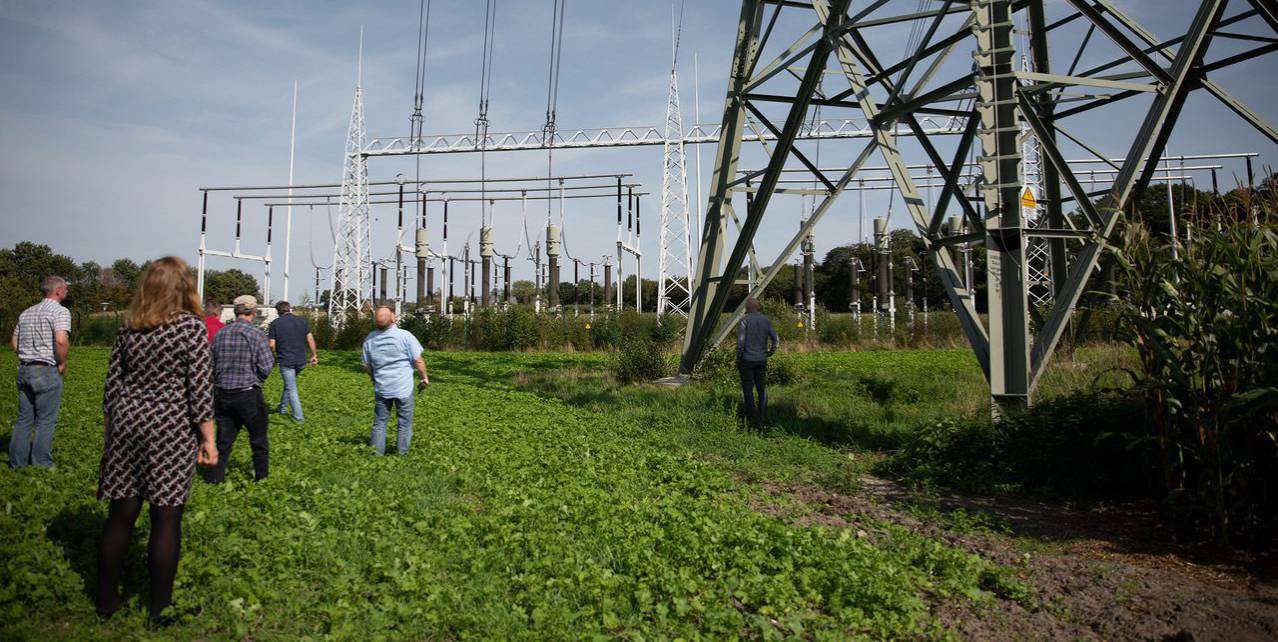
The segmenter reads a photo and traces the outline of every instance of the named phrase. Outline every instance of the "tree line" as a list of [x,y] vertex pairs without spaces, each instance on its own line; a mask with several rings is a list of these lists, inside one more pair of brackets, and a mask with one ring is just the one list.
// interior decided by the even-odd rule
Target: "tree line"
[[[128,258],[120,258],[106,266],[93,261],[77,262],[68,256],[56,253],[47,245],[24,241],[9,248],[0,248],[0,331],[8,336],[22,310],[38,302],[43,296],[40,286],[44,277],[50,275],[62,276],[68,283],[68,298],[63,304],[73,312],[73,319],[100,313],[120,311],[127,307],[149,262],[140,263]],[[261,295],[259,283],[255,277],[238,269],[205,271],[205,294],[222,302],[229,302],[236,296],[247,293]]]

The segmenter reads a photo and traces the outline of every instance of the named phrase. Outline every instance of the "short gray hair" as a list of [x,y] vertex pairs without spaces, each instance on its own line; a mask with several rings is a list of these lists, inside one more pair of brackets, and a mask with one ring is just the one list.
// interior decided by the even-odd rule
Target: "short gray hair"
[[44,277],[41,288],[45,296],[53,294],[59,288],[67,286],[67,282],[63,277],[52,275]]

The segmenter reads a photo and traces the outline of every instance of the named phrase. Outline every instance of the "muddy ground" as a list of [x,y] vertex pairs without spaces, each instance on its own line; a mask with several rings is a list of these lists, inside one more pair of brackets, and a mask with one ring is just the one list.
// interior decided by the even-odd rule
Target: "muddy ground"
[[[801,524],[853,526],[871,539],[882,523],[891,523],[949,543],[1014,570],[1036,593],[1028,600],[999,599],[996,607],[966,607],[940,602],[934,610],[945,624],[970,640],[1016,640],[1037,639],[1278,641],[1278,556],[1272,551],[1261,553],[1177,544],[1157,519],[1154,506],[1143,503],[1098,505],[1086,508],[1072,508],[1012,495],[976,496],[916,493],[888,480],[867,476],[860,492],[846,496],[811,487],[768,485],[770,497],[758,499],[758,508]],[[971,527],[971,515],[978,515],[979,527]]]

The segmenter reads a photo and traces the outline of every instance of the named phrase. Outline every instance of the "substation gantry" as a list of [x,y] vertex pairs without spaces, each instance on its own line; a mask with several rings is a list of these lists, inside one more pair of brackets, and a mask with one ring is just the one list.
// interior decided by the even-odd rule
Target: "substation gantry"
[[[595,267],[603,266],[605,300],[617,292],[617,305],[621,305],[622,268],[625,252],[635,256],[638,275],[642,197],[651,195],[638,183],[626,181],[632,174],[619,173],[543,177],[466,179],[396,179],[366,182],[362,190],[364,211],[376,206],[396,205],[398,226],[389,258],[370,258],[364,269],[369,278],[358,294],[361,308],[367,303],[394,305],[398,313],[407,301],[409,271],[416,259],[417,304],[427,310],[446,314],[469,313],[475,305],[485,307],[511,301],[511,260],[518,260],[526,249],[535,267],[537,309],[542,309],[541,289],[548,284],[549,309],[560,312],[559,292],[560,256],[573,262],[574,284],[579,279],[581,263],[587,264],[591,281],[589,312],[593,315]],[[271,221],[275,207],[328,205],[350,193],[343,184],[307,184],[301,185],[202,187],[201,258],[206,254],[266,262],[269,286],[270,226],[267,230],[268,244],[264,257],[239,254],[240,229],[245,202],[260,201]],[[488,217],[497,202],[518,202],[526,240],[529,201],[559,202],[559,222],[546,217],[543,240],[521,242],[513,253],[501,253],[495,249],[491,219],[482,221],[479,230],[479,259],[472,258],[469,237],[462,245],[461,254],[449,253],[450,204],[477,203],[488,206]],[[564,202],[579,199],[616,199],[618,224],[617,285],[613,287],[613,256],[605,255],[597,262],[570,255],[564,237]],[[231,192],[236,205],[236,245],[233,253],[204,249],[208,217],[208,193]],[[442,207],[442,250],[433,249],[429,241],[427,207],[432,203]],[[448,289],[435,289],[435,263],[441,266]],[[457,264],[461,264],[463,297],[456,302],[455,280]],[[421,205],[415,222],[410,211],[406,227],[405,206]],[[500,302],[495,293],[498,273],[503,276],[504,288]],[[367,187],[394,186],[392,191],[370,191]],[[389,292],[390,270],[394,270],[395,292]],[[315,191],[343,187],[339,193]],[[500,273],[495,268],[497,258],[503,259]],[[482,294],[476,299],[473,292],[477,283]],[[375,248],[369,234],[370,256]],[[344,284],[335,281],[334,292]],[[635,292],[636,300],[641,302],[641,292]],[[548,181],[552,187],[538,185]],[[481,183],[482,187],[466,187]]]
[[[995,411],[1028,404],[1131,195],[1152,180],[1188,94],[1202,89],[1271,141],[1278,142],[1278,132],[1270,121],[1208,78],[1211,73],[1278,50],[1278,3],[1273,0],[1200,0],[1187,7],[1193,16],[1182,34],[1162,40],[1109,0],[934,0],[928,3],[881,0],[853,5],[849,0],[742,0],[734,48],[680,366],[680,375],[688,377],[721,333],[743,313],[744,301],[727,319],[722,318],[731,290],[753,250],[753,241],[790,160],[822,187],[821,199],[778,258],[749,286],[752,296],[761,293],[875,152],[884,160],[990,386]],[[870,141],[837,173],[822,171],[796,143],[807,125],[809,109],[848,110],[868,123]],[[1062,150],[1078,148],[1102,159],[1098,146],[1125,149],[1101,192],[1089,192]],[[976,314],[971,277],[960,272],[954,255],[964,244],[983,245],[987,263],[988,322]],[[943,186],[936,202],[927,208],[897,144],[916,142]],[[1027,133],[1035,139],[1041,160],[1035,170],[1044,217],[1030,226],[1020,206],[1025,187],[1023,143]],[[1052,296],[1047,306],[1031,305],[1026,249],[1038,238],[1046,244]],[[765,167],[739,176],[737,165],[749,125],[758,124],[772,137]],[[734,243],[727,246],[732,194],[748,187],[752,191]],[[944,118],[957,135],[944,156],[934,133],[924,127],[924,118]],[[976,154],[975,198],[960,185],[970,152]],[[879,29],[911,27],[911,39],[883,38]],[[1103,113],[1108,125],[1086,132],[1077,124]],[[1029,65],[1018,64],[1017,32],[1024,34]],[[1079,69],[1085,55],[1099,52],[1107,62]],[[945,222],[950,209],[957,209],[966,226]],[[1066,204],[1081,211],[1080,221],[1066,215]],[[1213,45],[1228,52],[1208,61]],[[1136,96],[1148,98],[1148,105],[1131,104]],[[1120,102],[1131,111],[1104,109]],[[896,138],[902,127],[914,136]]]

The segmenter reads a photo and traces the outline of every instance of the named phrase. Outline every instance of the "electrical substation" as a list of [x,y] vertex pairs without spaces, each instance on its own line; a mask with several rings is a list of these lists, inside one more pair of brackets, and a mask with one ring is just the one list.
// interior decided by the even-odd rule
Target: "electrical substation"
[[[851,3],[847,0],[742,0],[736,30],[721,122],[701,124],[697,97],[692,125],[685,126],[679,84],[681,14],[672,14],[669,56],[651,61],[669,70],[664,125],[571,130],[558,126],[557,107],[564,26],[564,1],[553,2],[544,125],[539,132],[489,132],[496,0],[486,0],[476,129],[456,135],[422,133],[430,8],[421,6],[414,108],[408,136],[368,137],[364,125],[362,39],[340,183],[201,188],[199,266],[201,288],[206,256],[260,264],[269,294],[278,216],[287,211],[284,251],[288,256],[294,211],[329,219],[334,249],[326,266],[313,259],[316,301],[327,290],[326,311],[336,323],[380,303],[404,313],[468,315],[478,308],[513,304],[512,277],[531,272],[536,313],[586,314],[623,309],[625,279],[634,277],[633,307],[644,311],[643,276],[656,277],[655,313],[687,319],[677,383],[692,375],[705,355],[729,335],[744,312],[744,295],[760,297],[786,266],[793,266],[794,292],[784,297],[813,332],[818,324],[817,243],[869,248],[845,261],[851,302],[838,312],[888,334],[900,324],[929,324],[928,288],[939,281],[949,314],[956,315],[1000,407],[1026,405],[1055,349],[1069,334],[1077,303],[1116,246],[1111,235],[1134,190],[1164,184],[1173,246],[1192,235],[1192,222],[1181,222],[1172,187],[1220,190],[1221,176],[1252,186],[1256,151],[1169,155],[1167,145],[1187,96],[1201,89],[1269,141],[1278,141],[1273,123],[1209,79],[1209,74],[1272,52],[1275,38],[1237,35],[1227,28],[1252,18],[1273,28],[1278,12],[1269,0],[1201,0],[1186,33],[1157,37],[1111,0],[1068,0],[1051,12],[1039,1],[997,0]],[[555,155],[600,148],[654,149],[627,157],[661,165],[661,186],[641,184],[634,165],[575,175],[555,173]],[[777,217],[779,195],[800,196],[795,232],[771,258],[756,245],[761,223]],[[546,174],[522,177],[489,176],[485,159],[493,154],[544,152]],[[480,176],[421,177],[420,159],[439,154],[479,154]],[[1104,140],[1089,140],[1072,125],[1120,102],[1127,121]],[[578,234],[580,216],[600,216],[615,205],[616,238]],[[689,180],[689,150],[707,142],[717,145],[704,196],[699,164]],[[495,212],[518,208],[514,248],[495,243]],[[417,157],[420,169],[413,177],[377,173],[379,162],[398,156]],[[394,243],[374,244],[373,212],[394,209]],[[235,236],[230,249],[208,247],[208,227],[234,224]],[[560,300],[570,262],[574,285],[587,278],[589,299]],[[922,237],[917,247],[894,247],[893,231],[907,227]],[[866,196],[887,193],[888,206],[867,208]],[[841,194],[857,192],[853,205],[832,212]],[[874,37],[884,29],[909,30],[907,39]]]

